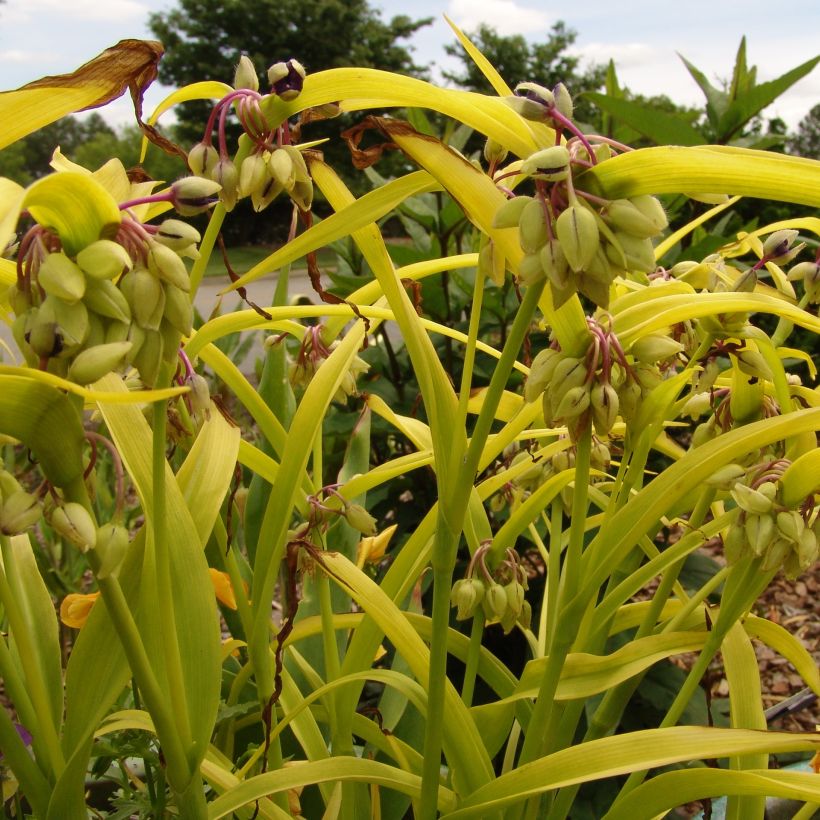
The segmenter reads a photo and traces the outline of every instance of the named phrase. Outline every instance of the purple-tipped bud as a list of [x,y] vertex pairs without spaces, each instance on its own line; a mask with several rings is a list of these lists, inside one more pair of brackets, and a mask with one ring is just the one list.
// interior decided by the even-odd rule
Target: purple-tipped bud
[[285,101],[290,101],[296,98],[302,90],[306,72],[302,65],[295,59],[291,59],[285,62],[277,62],[268,69],[268,78],[273,92]]
[[179,180],[171,187],[172,203],[177,212],[184,216],[192,216],[207,210],[218,200],[217,194],[221,189],[221,185],[215,181],[195,176],[189,176]]

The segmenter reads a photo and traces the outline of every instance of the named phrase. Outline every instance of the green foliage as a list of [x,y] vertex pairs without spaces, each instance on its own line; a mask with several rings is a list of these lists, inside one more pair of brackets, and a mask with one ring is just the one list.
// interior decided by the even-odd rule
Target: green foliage
[[[579,127],[567,89],[528,82],[514,98],[464,93],[365,67],[308,73],[292,63],[278,66],[271,91],[255,91],[254,66],[244,58],[238,88],[211,82],[181,88],[166,104],[205,99],[213,111],[188,162],[195,171],[160,191],[109,161],[90,174],[57,155],[54,171],[24,187],[0,178],[0,247],[22,234],[0,262],[0,305],[25,360],[0,368],[0,671],[9,708],[0,709],[3,787],[17,788],[34,817],[82,816],[91,808],[107,816],[286,817],[551,818],[660,816],[682,800],[728,793],[730,817],[762,818],[766,793],[820,801],[815,775],[768,770],[769,755],[820,750],[820,734],[766,730],[753,638],[777,651],[820,694],[817,666],[795,635],[749,611],[778,570],[796,578],[820,557],[820,396],[807,355],[794,347],[793,328],[820,336],[816,217],[800,217],[737,232],[730,198],[689,221],[656,198],[747,196],[820,206],[820,162],[733,146],[695,144],[696,121],[651,123],[608,75],[608,92],[631,127],[690,136],[693,144],[630,149]],[[276,291],[266,303],[203,320],[191,308],[221,232],[240,202],[270,220],[284,214],[288,241],[262,256],[234,255],[233,291],[276,270]],[[364,101],[408,110],[408,120],[373,116],[379,148],[364,140],[357,156],[377,161],[383,142],[398,148],[409,173],[384,164],[366,173],[371,190],[357,197],[326,157],[307,148],[289,124],[298,115],[361,108]],[[716,125],[732,130],[771,89],[758,92],[741,48],[731,99],[708,90]],[[720,655],[729,686],[728,704],[708,705],[700,681]],[[128,136],[100,132],[75,147],[73,158],[127,148]],[[305,264],[314,284],[315,300],[288,298],[291,266]],[[249,339],[264,337],[260,379],[236,366]],[[97,809],[91,794],[111,777],[119,790]],[[457,31],[495,89],[500,76]],[[573,35],[558,25],[551,40],[556,60]],[[12,101],[22,111],[39,103],[31,88]],[[243,134],[235,140],[225,122],[235,109]],[[474,132],[488,143],[480,155],[467,141]],[[183,221],[202,214],[204,234]],[[31,122],[49,122],[45,105]],[[692,652],[686,669],[671,662]]]

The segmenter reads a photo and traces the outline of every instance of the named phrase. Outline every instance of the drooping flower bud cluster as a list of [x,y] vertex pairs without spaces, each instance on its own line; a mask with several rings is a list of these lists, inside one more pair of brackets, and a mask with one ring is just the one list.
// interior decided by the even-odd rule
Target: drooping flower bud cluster
[[18,535],[34,525],[41,518],[43,507],[36,494],[27,492],[12,474],[0,467],[0,534],[7,536]]
[[608,437],[619,415],[626,421],[634,418],[643,399],[662,379],[661,369],[683,351],[683,346],[672,338],[660,335],[649,335],[636,339],[627,354],[614,333],[593,319],[588,319],[591,339],[585,355],[578,357],[567,355],[555,345],[540,351],[533,360],[524,389],[524,399],[529,403],[541,397],[545,423],[549,425],[565,425],[573,442],[591,423],[600,439]]
[[523,629],[529,629],[532,615],[531,605],[525,598],[528,582],[527,574],[521,565],[519,556],[513,549],[507,549],[504,558],[491,573],[485,560],[491,548],[491,542],[484,542],[476,551],[470,563],[465,577],[455,582],[451,592],[451,605],[457,608],[457,620],[467,620],[473,616],[480,605],[487,623],[500,623],[505,633],[509,633],[517,623]]
[[[15,338],[28,363],[83,385],[92,383],[113,370],[132,364],[139,372],[144,384],[153,385],[162,362],[175,362],[181,336],[191,333],[192,323],[189,274],[183,256],[196,257],[199,232],[178,219],[168,219],[157,225],[143,224],[126,211],[130,203],[122,204],[125,216],[114,239],[98,239],[70,257],[54,234],[37,224],[22,239],[17,262],[18,276],[8,295],[17,317],[13,327]],[[195,194],[196,178],[187,178],[160,199],[178,198],[184,207]]]
[[[518,228],[523,257],[516,273],[519,281],[528,284],[547,279],[555,306],[559,306],[576,293],[581,293],[602,308],[609,304],[611,285],[617,276],[640,276],[651,273],[656,267],[652,240],[668,226],[666,215],[658,199],[645,195],[607,201],[576,190],[573,179],[574,170],[582,171],[611,152],[606,142],[593,147],[572,122],[572,101],[566,88],[561,83],[552,91],[532,83],[521,83],[516,90],[517,96],[507,101],[526,118],[549,122],[560,132],[566,129],[573,135],[566,145],[558,144],[536,151],[512,170],[503,170],[495,177],[497,181],[509,176],[520,176],[534,180],[535,194],[511,197],[495,214],[493,228]],[[500,161],[492,154],[492,168]]]
[[[295,360],[289,365],[289,379],[294,389],[305,389],[314,375],[338,344],[335,340],[328,345],[323,338],[324,327],[320,324],[307,327]],[[356,381],[358,377],[369,369],[369,365],[357,355],[352,362],[350,370],[344,375],[343,380],[332,399],[344,403],[348,397],[358,395]],[[279,338],[269,336],[269,343],[275,343]]]
[[[777,460],[749,470],[746,474],[746,483],[738,481],[730,488],[730,494],[740,511],[736,521],[724,536],[725,555],[728,563],[734,563],[748,553],[762,560],[762,569],[767,570],[783,569],[787,577],[794,578],[814,564],[820,556],[820,516],[815,514],[812,522],[814,503],[804,503],[794,510],[782,503],[782,493],[778,480],[788,462]],[[739,465],[727,465],[730,469]]]
[[[301,211],[310,211],[313,195],[313,185],[302,152],[292,144],[288,122],[271,129],[263,111],[263,102],[272,97],[278,97],[288,103],[300,95],[306,74],[300,63],[294,59],[273,64],[267,72],[271,90],[269,95],[260,95],[257,72],[250,59],[243,55],[237,68],[234,80],[235,89],[216,103],[206,126],[203,139],[192,147],[188,155],[188,163],[193,173],[212,180],[221,186],[220,199],[227,211],[232,210],[240,198],[250,197],[254,210],[262,211],[284,191]],[[237,168],[228,149],[226,132],[227,116],[233,110],[252,144],[250,151]],[[212,143],[216,132],[218,148]]]

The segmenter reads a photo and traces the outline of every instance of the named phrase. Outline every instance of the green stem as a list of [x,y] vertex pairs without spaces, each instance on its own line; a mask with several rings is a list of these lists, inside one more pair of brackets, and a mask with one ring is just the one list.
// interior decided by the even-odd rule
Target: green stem
[[152,489],[153,499],[153,512],[151,523],[156,559],[158,606],[162,627],[162,644],[169,687],[168,694],[182,745],[190,747],[192,740],[185,686],[178,641],[171,576],[169,546],[168,542],[165,482],[167,465],[165,456],[166,436],[167,400],[153,403]]
[[462,690],[462,700],[469,708],[472,704],[482,642],[485,621],[483,609],[479,606],[473,616],[469,646]]
[[[40,770],[24,744],[5,708],[0,708],[0,743],[4,756],[4,764],[9,767],[19,782],[22,791],[30,803],[36,817],[46,818],[50,797],[52,792],[51,785]],[[30,730],[34,728],[30,723],[25,726]]]
[[458,419],[457,426],[466,426],[467,410],[472,384],[472,379],[475,360],[476,344],[480,327],[481,312],[485,282],[481,273],[476,269],[467,341],[464,351],[464,361],[459,394]]
[[558,612],[561,566],[561,549],[563,533],[563,504],[559,497],[551,503],[550,532],[550,546],[547,570],[546,597],[546,632],[543,636],[539,633],[539,645],[542,651],[542,656],[546,654],[547,647],[552,645],[555,639]]
[[449,529],[439,506],[438,521],[432,553],[433,577],[432,640],[431,638],[428,683],[428,705],[423,752],[422,784],[419,805],[419,820],[434,820],[437,814],[437,807],[443,735],[445,697],[447,678],[447,632],[449,628],[450,598],[453,570],[460,536]]

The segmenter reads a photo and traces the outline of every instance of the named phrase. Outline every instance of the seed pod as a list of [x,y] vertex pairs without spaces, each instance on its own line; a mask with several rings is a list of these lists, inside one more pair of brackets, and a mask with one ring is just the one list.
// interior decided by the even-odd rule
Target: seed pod
[[518,224],[519,228],[519,240],[521,248],[527,254],[535,254],[549,239],[545,219],[545,215],[541,201],[537,198],[529,201],[523,209],[520,215]]
[[37,276],[39,284],[48,294],[53,295],[70,303],[76,302],[82,298],[86,287],[86,279],[80,267],[63,253],[50,253],[40,266]]
[[38,521],[42,514],[42,506],[35,495],[24,491],[21,489],[4,495],[0,507],[0,533],[7,536],[17,535],[23,532]]
[[50,523],[54,530],[58,532],[61,536],[84,552],[94,548],[96,544],[97,528],[88,510],[80,504],[75,502],[67,502],[62,506],[55,508],[51,514]]
[[[131,319],[131,307],[124,286],[122,290],[115,285],[112,281],[103,279],[99,280],[89,279],[83,301],[86,306],[95,313],[119,322],[129,323]],[[123,284],[127,280],[130,285],[134,283],[134,273],[130,272],[123,279]]]
[[555,232],[570,266],[576,272],[583,270],[594,257],[599,245],[599,232],[595,217],[590,210],[579,204],[574,204],[565,209],[558,217],[555,223]]
[[100,345],[84,350],[77,355],[71,364],[68,371],[68,379],[78,384],[85,385],[95,382],[122,364],[132,345],[128,340]]
[[120,276],[124,270],[129,270],[132,266],[132,261],[128,253],[123,246],[113,241],[104,238],[92,243],[79,252],[77,256],[77,264],[85,274],[93,279],[109,280]]
[[148,270],[156,277],[187,293],[190,289],[190,277],[185,263],[175,251],[164,245],[155,242],[151,244],[147,256]]
[[507,200],[495,213],[492,224],[492,228],[512,228],[518,226],[522,211],[529,203],[533,201],[533,197],[523,196],[518,196]]

